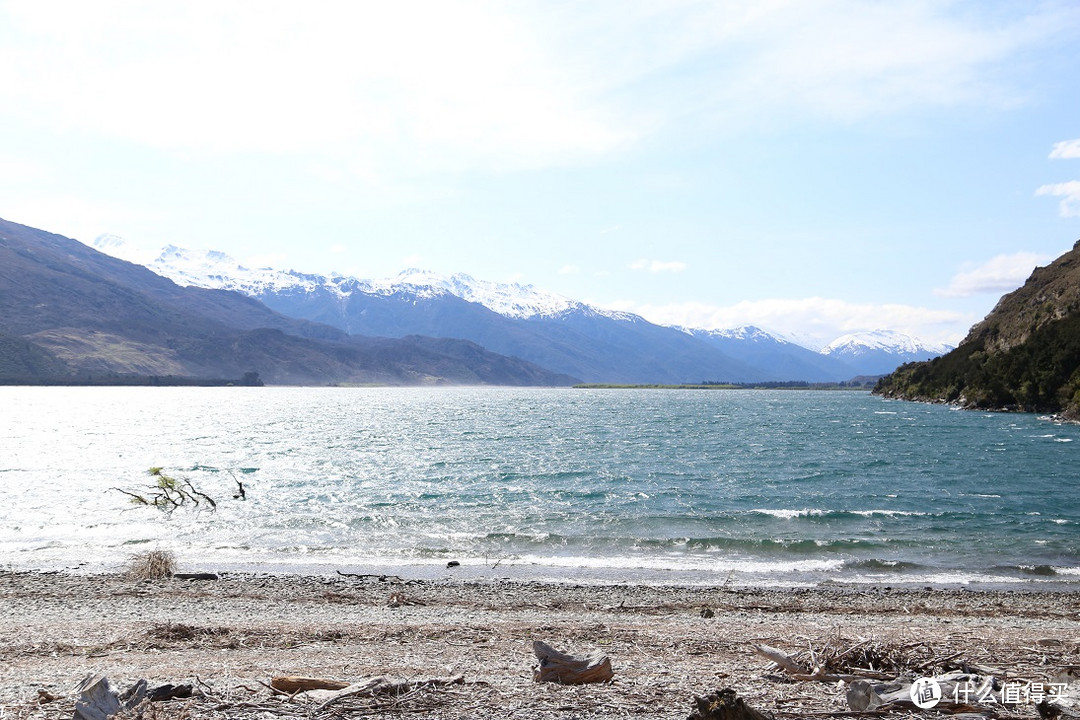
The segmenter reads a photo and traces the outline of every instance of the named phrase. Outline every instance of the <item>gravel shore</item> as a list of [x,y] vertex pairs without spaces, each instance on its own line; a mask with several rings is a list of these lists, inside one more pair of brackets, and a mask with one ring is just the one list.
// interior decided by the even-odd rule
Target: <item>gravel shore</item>
[[[1080,664],[1080,595],[1058,592],[919,590],[886,588],[738,589],[619,585],[591,586],[517,582],[404,581],[397,578],[226,574],[215,580],[133,581],[122,576],[31,572],[0,572],[0,717],[71,717],[74,686],[89,673],[103,673],[120,689],[143,677],[151,684],[192,683],[208,697],[160,704],[154,717],[318,716],[314,704],[274,697],[264,684],[276,675],[300,675],[351,681],[381,675],[416,679],[464,674],[466,684],[416,693],[358,713],[387,716],[572,718],[617,714],[643,718],[686,718],[693,696],[731,686],[752,705],[784,717],[847,710],[842,683],[792,682],[753,650],[759,643],[774,646],[811,663],[829,655],[860,647],[865,661],[881,670],[934,672],[966,664],[995,669],[999,677],[1047,681],[1063,666]],[[610,684],[573,687],[533,683],[531,642],[537,638],[573,654],[601,652],[610,656],[616,679]]]

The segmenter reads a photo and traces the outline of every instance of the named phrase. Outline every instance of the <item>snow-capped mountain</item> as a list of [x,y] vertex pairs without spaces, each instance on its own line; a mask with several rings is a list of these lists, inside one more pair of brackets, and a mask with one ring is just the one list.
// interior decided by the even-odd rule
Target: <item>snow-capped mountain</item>
[[398,337],[417,335],[470,340],[500,354],[519,357],[553,370],[592,382],[669,383],[712,381],[756,382],[770,380],[841,381],[860,375],[884,374],[910,359],[921,359],[942,353],[900,334],[881,331],[844,336],[818,352],[762,328],[746,326],[725,331],[661,327],[633,314],[602,309],[527,285],[481,281],[461,273],[448,276],[411,268],[390,279],[368,280],[336,274],[328,276],[267,268],[247,268],[226,254],[212,250],[192,250],[171,245],[159,251],[149,251],[115,236],[101,236],[92,244],[102,252],[143,265],[180,285],[234,291],[259,300],[283,315],[331,325],[355,335]]
[[[180,284],[235,291],[257,299],[280,314],[331,325],[352,334],[398,338],[413,335],[469,340],[499,354],[517,357],[586,381],[626,383],[668,383],[699,382],[705,379],[752,381],[768,379],[756,369],[674,329],[654,325],[633,314],[605,310],[519,284],[503,284],[480,281],[463,274],[446,277],[419,270],[408,270],[389,280],[366,280],[338,275],[325,276],[265,268],[251,269],[216,251],[191,251],[171,245],[145,262],[148,268]],[[121,257],[144,258],[148,255],[110,236],[97,243],[102,250]]]
[[831,358],[792,342],[776,334],[752,325],[722,330],[685,330],[692,335],[708,342],[719,349],[760,369],[776,379],[796,379],[811,382],[832,382],[849,379],[858,374],[842,360]]
[[247,268],[225,253],[213,250],[193,250],[170,245],[154,255],[114,235],[102,235],[94,241],[93,247],[107,254],[143,265],[180,285],[236,291],[254,297],[297,289],[310,292],[320,288],[346,298],[355,292],[386,296],[403,293],[419,298],[431,298],[446,294],[481,305],[505,317],[516,318],[554,317],[567,312],[588,312],[621,319],[631,319],[631,314],[597,308],[559,295],[538,290],[534,286],[478,280],[462,272],[447,277],[426,270],[410,268],[389,279],[367,280],[340,275],[326,276],[266,268]]
[[952,349],[950,346],[926,342],[903,333],[887,330],[874,330],[848,334],[838,338],[822,349],[821,353],[826,356],[842,360],[858,370],[859,374],[876,375],[890,373],[900,365],[908,362],[926,360],[943,354]]
[[874,350],[884,350],[900,354],[906,353],[913,354],[928,353],[940,355],[952,349],[949,345],[930,343],[898,331],[878,330],[857,332],[844,335],[830,343],[821,352],[825,354],[850,354],[859,355]]

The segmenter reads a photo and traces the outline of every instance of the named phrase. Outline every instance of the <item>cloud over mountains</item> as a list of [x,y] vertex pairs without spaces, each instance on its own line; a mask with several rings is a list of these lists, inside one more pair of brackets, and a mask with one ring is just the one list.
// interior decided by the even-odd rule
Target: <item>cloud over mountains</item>
[[1034,268],[1049,261],[1050,257],[1034,253],[1021,252],[1005,255],[999,255],[981,264],[964,270],[956,274],[947,287],[935,290],[935,294],[945,297],[965,297],[981,293],[999,294],[1016,289],[1029,277]]

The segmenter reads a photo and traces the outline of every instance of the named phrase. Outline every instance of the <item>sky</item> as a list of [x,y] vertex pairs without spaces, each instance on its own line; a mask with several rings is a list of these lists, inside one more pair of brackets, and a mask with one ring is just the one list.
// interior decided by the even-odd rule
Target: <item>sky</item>
[[383,279],[410,267],[525,284],[663,323],[715,329],[752,324],[822,344],[845,332],[884,328],[955,344],[1007,292],[1080,239],[1080,2],[821,0],[392,2],[201,2],[0,0],[0,217],[85,241],[110,233],[139,244],[221,250],[247,265]]

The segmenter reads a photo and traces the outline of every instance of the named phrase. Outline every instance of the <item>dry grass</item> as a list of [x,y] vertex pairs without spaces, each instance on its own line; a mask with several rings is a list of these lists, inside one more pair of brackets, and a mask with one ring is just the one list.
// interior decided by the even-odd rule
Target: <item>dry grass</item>
[[176,560],[172,552],[160,550],[153,550],[147,552],[134,555],[129,562],[125,575],[131,580],[161,580],[171,578],[176,569]]

